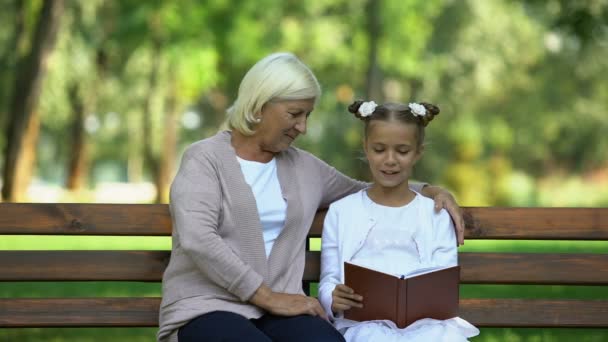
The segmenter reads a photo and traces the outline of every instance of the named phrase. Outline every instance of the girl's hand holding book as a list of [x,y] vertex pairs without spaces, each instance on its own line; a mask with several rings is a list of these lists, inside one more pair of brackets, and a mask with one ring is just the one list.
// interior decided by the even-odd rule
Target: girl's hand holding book
[[362,302],[363,298],[362,296],[355,293],[353,289],[343,284],[338,284],[335,288],[332,293],[332,304],[331,308],[334,313],[351,309],[353,307],[362,308],[363,306]]

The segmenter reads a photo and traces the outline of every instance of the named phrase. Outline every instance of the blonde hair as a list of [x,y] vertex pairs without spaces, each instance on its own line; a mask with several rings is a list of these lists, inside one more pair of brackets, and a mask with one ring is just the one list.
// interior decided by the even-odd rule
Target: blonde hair
[[291,100],[314,99],[315,104],[321,93],[321,88],[315,76],[309,68],[294,55],[290,53],[274,53],[258,61],[244,76],[239,87],[237,99],[227,111],[226,125],[229,129],[237,131],[245,135],[251,135],[255,133],[254,126],[256,122],[255,114],[259,112],[266,103],[277,100]]

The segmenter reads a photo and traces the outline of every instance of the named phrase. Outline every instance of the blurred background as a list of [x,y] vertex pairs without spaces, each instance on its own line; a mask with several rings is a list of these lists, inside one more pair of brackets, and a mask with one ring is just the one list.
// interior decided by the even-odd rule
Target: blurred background
[[[439,104],[443,112],[427,127],[427,151],[415,171],[416,179],[449,188],[462,206],[567,206],[604,207],[608,205],[608,0],[289,0],[281,1],[189,0],[113,1],[91,0],[0,0],[0,160],[2,200],[16,202],[167,203],[169,187],[185,146],[215,133],[223,121],[226,108],[234,101],[240,80],[251,65],[271,52],[292,51],[313,69],[323,87],[323,95],[309,121],[308,134],[295,143],[355,178],[370,179],[362,158],[362,124],[345,110],[353,99],[372,99],[376,101],[425,101]],[[0,236],[0,249],[73,249],[78,248],[171,249],[168,239],[34,238]],[[153,340],[155,329],[13,329],[0,332],[10,340],[41,341]],[[99,292],[158,295],[159,284],[61,284],[42,290],[35,284],[2,283],[0,296],[34,296],[39,291],[56,291],[59,297]],[[607,330],[529,329],[484,329],[477,341],[608,341]],[[607,253],[606,242],[549,242],[539,245],[485,241],[468,243],[463,251],[478,249]],[[466,287],[464,295],[478,296],[484,291],[500,291],[521,296],[555,295],[608,297],[606,289],[577,287],[554,287],[550,290],[522,286],[516,291],[507,286],[497,290],[480,287]]]

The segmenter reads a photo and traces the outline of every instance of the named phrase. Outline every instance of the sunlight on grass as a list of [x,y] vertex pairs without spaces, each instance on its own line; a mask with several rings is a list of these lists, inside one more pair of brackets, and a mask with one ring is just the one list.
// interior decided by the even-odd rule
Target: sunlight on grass
[[459,247],[459,252],[496,252],[541,253],[608,253],[608,241],[558,241],[520,240],[516,241],[510,240],[466,240],[464,246]]
[[148,342],[156,340],[156,336],[157,328],[134,328],[130,327],[128,328],[31,328],[6,329],[0,330],[0,341],[48,342],[105,342],[109,341],[122,342]]
[[[608,253],[608,241],[554,241],[522,240],[518,241],[508,240],[466,240],[464,246],[459,247],[459,252],[491,252],[504,253],[508,252],[527,253],[532,253],[536,252],[541,253]],[[317,251],[321,250],[321,238],[310,238],[310,250]]]
[[47,183],[41,180],[36,179],[29,185],[26,195],[28,202],[43,203],[153,203],[156,195],[156,189],[154,184],[149,182],[130,183],[122,182],[98,182],[94,189],[83,189],[79,191],[70,191],[58,185]]
[[171,250],[171,237],[167,237],[114,236],[31,236],[0,236],[0,250]]

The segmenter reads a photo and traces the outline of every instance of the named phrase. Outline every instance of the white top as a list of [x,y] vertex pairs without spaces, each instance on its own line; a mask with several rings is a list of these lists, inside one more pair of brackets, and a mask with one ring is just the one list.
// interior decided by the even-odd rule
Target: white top
[[407,274],[417,269],[428,267],[423,262],[416,239],[417,232],[422,229],[420,220],[416,219],[420,204],[420,196],[416,195],[410,203],[399,207],[389,207],[375,203],[368,196],[364,191],[364,203],[368,206],[371,216],[376,219],[376,224],[369,232],[362,246],[353,256],[349,262],[382,272],[398,276]]
[[410,203],[401,207],[389,207],[380,205],[372,201],[367,195],[367,190],[362,190],[333,203],[329,209],[324,222],[321,253],[321,278],[319,286],[319,300],[339,331],[343,332],[347,341],[462,341],[479,333],[477,329],[464,320],[458,318],[442,321],[427,319],[420,320],[403,329],[399,329],[395,324],[389,321],[357,322],[344,319],[341,312],[334,316],[331,310],[332,298],[331,294],[337,284],[344,284],[344,262],[349,262],[390,274],[408,274],[413,271],[429,267],[452,266],[457,265],[457,245],[454,227],[448,214],[445,210],[435,213],[433,201],[418,194]]
[[[457,264],[457,245],[454,227],[446,210],[435,212],[432,200],[418,194],[412,202],[405,206],[397,208],[384,207],[371,201],[365,189],[332,203],[324,220],[321,254],[321,277],[319,287],[319,300],[328,314],[333,318],[331,311],[332,292],[336,285],[344,283],[344,262],[353,262],[374,263],[374,269],[386,269],[396,267],[392,264],[400,264],[404,271],[437,266],[452,266]],[[377,248],[372,247],[375,243],[393,245],[388,255],[378,254]],[[400,230],[399,235],[394,241],[393,232],[384,229],[392,229]],[[400,245],[399,249],[394,245]]]
[[267,258],[269,256],[275,241],[284,227],[287,208],[287,204],[283,197],[277,174],[276,161],[274,157],[270,162],[266,163],[245,160],[236,156],[240,165],[246,181],[251,188],[256,201],[258,211],[262,227],[266,253]]

